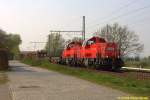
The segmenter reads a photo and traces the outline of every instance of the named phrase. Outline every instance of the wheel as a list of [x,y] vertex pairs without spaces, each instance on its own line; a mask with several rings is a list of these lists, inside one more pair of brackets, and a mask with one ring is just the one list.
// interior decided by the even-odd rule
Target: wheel
[[112,71],[115,71],[116,68],[115,65],[112,65],[111,68]]
[[84,64],[87,68],[89,66],[88,59],[84,59]]

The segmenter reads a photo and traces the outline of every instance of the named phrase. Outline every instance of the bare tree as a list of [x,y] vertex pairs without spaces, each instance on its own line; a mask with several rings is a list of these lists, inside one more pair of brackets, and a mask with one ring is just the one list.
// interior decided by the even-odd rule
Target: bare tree
[[50,35],[45,48],[46,48],[47,51],[49,51],[51,56],[58,56],[62,53],[61,52],[63,49],[65,41],[62,37],[62,35],[58,33],[54,33],[50,34]]
[[139,42],[139,38],[137,34],[135,34],[135,32],[129,30],[128,27],[124,26],[120,26],[120,25],[116,23],[112,25],[107,25],[97,32],[95,33],[98,33],[94,35],[99,35],[99,36],[104,38],[108,41],[110,42],[114,42],[118,43],[118,45],[120,49],[121,54],[122,56],[126,56],[130,54],[135,54],[140,53],[143,49],[144,45]]

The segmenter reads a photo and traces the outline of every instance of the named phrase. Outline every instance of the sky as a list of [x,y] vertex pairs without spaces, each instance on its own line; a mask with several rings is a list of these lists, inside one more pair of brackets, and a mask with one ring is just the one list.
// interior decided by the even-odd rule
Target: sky
[[[22,44],[20,45],[20,49],[23,51],[32,50],[36,50],[41,49],[43,48],[45,44],[44,43],[40,43],[36,46],[32,43],[30,42],[46,42],[50,30],[77,30],[77,31],[82,29],[82,16],[86,16],[86,38],[91,37],[94,32],[102,27],[107,24],[112,24],[116,22],[117,22],[121,25],[127,25],[130,30],[135,31],[135,32],[139,37],[141,43],[144,44],[144,50],[141,55],[146,56],[150,55],[150,38],[150,12],[149,14],[150,8],[150,1],[148,0],[0,0],[0,29],[2,29],[10,33],[20,34],[22,40]],[[81,36],[81,34],[79,33],[62,33],[63,37],[67,39],[73,38],[73,37],[77,36]]]

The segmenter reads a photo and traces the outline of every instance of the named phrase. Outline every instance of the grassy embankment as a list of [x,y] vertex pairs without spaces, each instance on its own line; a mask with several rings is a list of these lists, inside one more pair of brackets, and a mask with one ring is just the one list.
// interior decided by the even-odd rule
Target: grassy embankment
[[137,61],[135,60],[131,60],[125,61],[125,66],[130,67],[135,67],[139,68],[140,67],[145,68],[149,68],[150,70],[150,59],[144,59]]
[[8,81],[7,77],[4,72],[0,71],[0,85],[3,84],[4,84]]
[[111,87],[134,95],[141,96],[150,96],[150,80],[141,80],[133,79],[129,74],[129,77],[126,77],[116,76],[112,74],[102,73],[90,70],[86,70],[83,68],[79,68],[69,67],[62,65],[52,64],[50,63],[46,60],[37,61],[33,60],[26,59],[21,62],[35,66],[40,66],[38,67],[47,68],[45,69],[56,71],[65,74],[70,75],[93,82],[99,84]]

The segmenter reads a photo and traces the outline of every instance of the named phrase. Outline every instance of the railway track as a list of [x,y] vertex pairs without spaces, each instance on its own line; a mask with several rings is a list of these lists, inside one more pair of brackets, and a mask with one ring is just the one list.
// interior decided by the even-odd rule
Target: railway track
[[124,69],[136,71],[137,71],[150,72],[150,69],[142,68],[129,67],[122,67],[122,69]]
[[[81,66],[79,67],[75,66],[76,68],[81,68],[85,70],[93,71],[97,73],[104,73],[112,75],[119,77],[123,77],[136,79],[141,80],[150,80],[150,69],[141,68],[129,67],[122,67],[120,71],[115,72],[111,71],[108,71],[106,68],[106,70],[102,68],[100,68],[96,70],[97,69],[88,68]],[[74,67],[74,66],[70,66],[70,67]],[[70,65],[65,65],[68,66]],[[56,61],[56,57],[55,60]],[[56,62],[54,63],[56,64]]]
[[111,75],[122,78],[123,77],[135,79],[140,80],[150,80],[150,71],[148,70],[144,70],[146,69],[142,70],[141,68],[141,70],[129,68],[124,68],[124,67],[119,71],[115,72],[101,69],[97,70],[87,69],[90,70],[94,71],[98,73],[102,73],[106,74]]
[[122,67],[122,69],[124,73],[124,74],[128,74],[130,76],[128,77],[133,77],[139,80],[150,80],[150,69],[141,68],[127,67]]
[[[150,69],[136,68],[127,67],[123,67],[120,71],[114,72],[116,71],[107,71],[109,70],[101,69],[101,68],[97,70],[96,69],[92,69],[83,67],[75,67],[77,68],[81,68],[88,71],[93,71],[97,73],[102,73],[112,75],[117,77],[121,77],[119,78],[123,77],[135,79],[140,80],[150,80]],[[74,66],[69,66],[72,67]],[[66,66],[68,66],[67,64]]]

